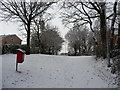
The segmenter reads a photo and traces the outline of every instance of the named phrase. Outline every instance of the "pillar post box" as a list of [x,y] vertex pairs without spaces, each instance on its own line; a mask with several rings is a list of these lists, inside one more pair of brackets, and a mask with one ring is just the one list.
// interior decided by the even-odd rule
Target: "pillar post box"
[[24,61],[24,59],[25,51],[21,49],[17,49],[16,52],[17,56],[16,63],[16,70],[17,72],[18,64],[19,63],[23,63]]

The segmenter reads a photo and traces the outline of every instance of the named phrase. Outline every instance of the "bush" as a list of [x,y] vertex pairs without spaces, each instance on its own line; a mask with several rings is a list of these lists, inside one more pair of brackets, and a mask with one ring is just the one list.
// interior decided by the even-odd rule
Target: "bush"
[[110,54],[111,58],[115,57],[119,55],[120,55],[120,49],[115,49],[111,51]]
[[[30,54],[38,54],[39,52],[39,48],[37,47],[33,47],[31,48],[30,49]],[[26,51],[26,55],[28,51],[29,53],[29,47],[26,45],[21,45],[21,47],[20,48]]]
[[27,52],[29,49],[27,45],[21,45],[21,47],[20,48]]
[[2,54],[6,54],[10,52],[8,45],[2,45]]
[[112,68],[111,72],[113,73],[117,72],[116,71],[120,73],[120,55],[117,56],[112,59]]
[[110,72],[114,73],[117,72],[115,71],[120,72],[120,49],[114,49],[114,51],[113,49],[111,53],[112,61],[113,61],[112,64],[112,71]]
[[9,49],[10,53],[16,54],[16,49],[20,48],[20,45],[9,45]]
[[31,54],[38,54],[39,52],[39,48],[35,47],[33,48],[31,48],[30,51]]
[[[95,49],[96,58],[100,58],[102,55],[102,51],[101,47],[97,46]],[[98,48],[99,48],[99,49],[98,50]]]
[[16,49],[20,48],[20,45],[2,45],[2,47],[0,47],[0,49],[2,52],[2,54],[12,53],[15,54],[16,53]]

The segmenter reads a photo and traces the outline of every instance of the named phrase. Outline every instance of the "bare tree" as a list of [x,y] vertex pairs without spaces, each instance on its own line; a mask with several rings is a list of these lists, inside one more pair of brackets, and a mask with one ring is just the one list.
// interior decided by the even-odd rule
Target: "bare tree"
[[[76,0],[72,2],[67,1],[69,2],[64,2],[63,7],[64,8],[66,12],[65,13],[64,12],[62,16],[63,18],[63,22],[65,22],[67,24],[72,23],[76,23],[76,22],[83,25],[84,24],[89,24],[90,26],[90,28],[94,35],[94,40],[96,40],[95,42],[97,41],[95,35],[96,37],[95,33],[96,34],[94,29],[93,28],[94,24],[95,26],[94,22],[98,17],[100,21],[100,35],[102,43],[102,53],[103,51],[102,56],[105,58],[107,55],[107,42],[106,44],[107,40],[106,41],[107,26],[106,28],[107,24],[106,19],[110,19],[112,16],[112,22],[111,27],[112,33],[114,32],[113,28],[116,18],[115,20],[116,16],[116,8],[118,0],[115,1],[114,5],[111,5],[111,2],[110,4],[105,2],[105,0],[102,0],[101,2],[94,0],[96,1],[92,0],[88,0],[84,2],[84,0],[82,3],[82,0]],[[113,8],[113,10],[109,8],[111,7],[111,6],[115,6],[111,8]]]
[[39,33],[40,38],[39,36],[40,39],[40,43],[38,46],[39,41],[37,37],[38,37],[37,34],[38,33],[34,33],[32,37],[31,43],[35,44],[34,45],[34,47],[40,47],[40,52],[46,54],[57,54],[58,52],[59,51],[60,51],[62,47],[63,39],[60,37],[59,32],[58,32],[56,27],[52,27],[48,25],[46,26],[46,30],[42,31],[44,32]]
[[115,0],[114,6],[113,9],[113,16],[111,24],[111,35],[110,46],[110,50],[113,50],[113,46],[114,42],[113,44],[114,40],[114,37],[113,39],[114,34],[115,28],[114,28],[117,15],[117,6],[118,0]]
[[119,0],[118,7],[118,16],[119,20],[118,27],[118,39],[117,43],[118,45],[118,49],[120,49],[120,2]]
[[30,2],[28,2],[25,0],[21,0],[18,2],[15,0],[1,0],[0,3],[0,7],[1,5],[0,10],[0,16],[2,19],[2,21],[6,21],[15,20],[18,22],[21,22],[25,29],[27,33],[27,40],[28,52],[27,52],[29,55],[30,51],[30,40],[31,28],[31,24],[35,18],[36,18],[41,14],[45,12],[54,2],[38,2],[38,0],[36,0],[33,2],[30,0]]
[[[91,36],[92,38],[91,33],[90,35],[88,31],[88,28],[86,26],[82,26],[76,25],[72,28],[71,29],[66,35],[67,36],[65,36],[69,43],[69,46],[74,49],[74,55],[76,56],[78,53],[79,50],[79,55],[83,55],[88,54],[89,51],[87,50],[90,50],[91,46],[90,44],[93,42],[90,43],[90,41],[92,41],[92,39],[90,39]],[[88,34],[89,34],[89,39],[88,38]]]
[[[68,21],[66,22],[73,23],[78,22],[80,25],[82,21],[82,25],[85,24],[89,24],[90,26],[91,31],[95,34],[95,32],[93,28],[94,23],[93,23],[96,18],[100,18],[100,29],[102,45],[104,47],[102,47],[104,51],[103,52],[103,57],[106,57],[106,14],[105,10],[106,10],[105,6],[106,2],[96,2],[89,0],[89,2],[82,2],[81,0],[77,0],[73,2],[67,2],[67,4],[64,8],[70,9],[74,10],[72,12],[68,11],[67,13],[65,12],[63,16],[63,21]],[[94,40],[96,40],[96,37],[94,37]]]
[[46,30],[46,26],[53,17],[54,16],[49,13],[45,13],[45,14],[40,16],[34,20],[33,25],[33,31],[32,29],[33,32],[31,33],[35,34],[36,33],[37,34],[37,38],[38,42],[37,42],[39,45],[39,49],[41,47],[41,43],[40,36],[42,32]]

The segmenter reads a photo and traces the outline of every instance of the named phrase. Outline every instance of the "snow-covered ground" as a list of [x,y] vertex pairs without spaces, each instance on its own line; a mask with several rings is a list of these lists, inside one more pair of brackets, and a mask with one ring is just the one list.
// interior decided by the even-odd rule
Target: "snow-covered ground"
[[109,74],[109,70],[107,70],[105,64],[102,64],[101,61],[96,62],[93,56],[53,56],[37,54],[33,54],[25,56],[25,60],[24,63],[20,64],[19,63],[19,68],[18,70],[22,72],[20,73],[16,72],[15,69],[15,65],[16,55],[12,54],[7,54],[9,55],[0,55],[1,58],[2,56],[2,87],[5,88],[101,88],[116,87],[116,84],[114,84],[114,78],[115,76],[110,73]]
[[0,90],[2,89],[2,58],[0,54]]

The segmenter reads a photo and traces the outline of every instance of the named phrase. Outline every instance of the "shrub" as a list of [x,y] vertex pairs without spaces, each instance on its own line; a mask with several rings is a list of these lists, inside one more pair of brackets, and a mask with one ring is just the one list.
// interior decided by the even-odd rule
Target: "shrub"
[[[98,45],[95,49],[95,53],[97,58],[100,58],[102,55],[102,50]],[[98,50],[98,48],[99,48],[99,49]]]
[[31,48],[30,51],[31,54],[38,54],[39,52],[39,48],[37,47],[33,47],[35,48]]
[[15,54],[16,53],[16,49],[17,49],[21,46],[19,45],[2,45],[0,48],[0,49],[2,52],[2,54],[12,53]]
[[29,49],[27,45],[21,45],[21,47],[19,47],[27,52],[29,51]]
[[115,57],[119,55],[120,55],[120,49],[115,49],[110,52],[111,58]]
[[2,54],[6,54],[10,52],[8,45],[2,45]]
[[120,49],[115,49],[111,52],[112,62],[113,60],[112,65],[112,71],[110,72],[115,73],[116,71],[119,72],[120,72]]
[[8,49],[9,47],[9,52],[15,54],[16,53],[16,49],[20,48],[20,45],[9,45]]

